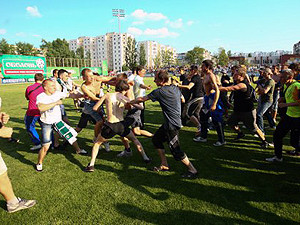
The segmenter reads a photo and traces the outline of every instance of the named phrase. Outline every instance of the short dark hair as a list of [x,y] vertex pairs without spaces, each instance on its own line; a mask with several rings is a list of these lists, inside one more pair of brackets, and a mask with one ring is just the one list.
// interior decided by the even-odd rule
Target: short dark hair
[[34,77],[35,82],[39,81],[43,81],[44,79],[44,75],[41,73],[36,73]]
[[64,69],[60,69],[58,72],[58,77],[60,78],[63,73],[68,73],[68,71]]
[[288,68],[297,72],[300,72],[300,64],[296,63],[294,63],[290,64],[290,66]]
[[140,65],[136,67],[136,72],[138,75],[138,72],[144,69],[144,67]]
[[168,82],[169,78],[169,75],[167,71],[165,70],[159,70],[156,74],[156,78],[160,81],[162,81],[164,83]]
[[137,73],[137,68],[134,66],[132,69],[132,73],[133,75],[136,71]]
[[204,65],[206,65],[204,66],[210,70],[213,70],[213,61],[211,60],[207,60],[209,59],[205,60],[201,63]]
[[198,66],[196,65],[191,65],[190,70],[193,71],[194,70],[198,70]]
[[52,71],[53,77],[55,73],[58,72],[58,69],[55,69]]
[[116,92],[120,92],[129,90],[129,85],[126,80],[120,80],[116,83],[115,90]]
[[84,77],[85,76],[87,72],[91,72],[91,69],[87,68],[84,68],[81,72],[81,76]]
[[117,78],[122,79],[127,79],[128,78],[126,73],[121,73],[117,75]]
[[282,69],[281,74],[288,78],[290,78],[294,77],[294,74],[292,70],[290,69],[285,69],[287,70],[283,70]]

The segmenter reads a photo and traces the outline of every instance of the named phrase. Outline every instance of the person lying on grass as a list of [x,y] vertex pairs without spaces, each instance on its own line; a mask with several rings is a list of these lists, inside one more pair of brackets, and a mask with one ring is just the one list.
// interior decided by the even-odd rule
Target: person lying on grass
[[[93,146],[91,160],[87,167],[85,169],[86,172],[94,172],[94,166],[97,155],[98,155],[99,147],[102,143],[118,134],[122,137],[126,137],[133,142],[142,156],[144,161],[149,164],[150,160],[146,154],[141,144],[130,129],[128,124],[124,120],[123,114],[125,107],[130,109],[129,99],[124,95],[129,88],[128,84],[125,80],[121,80],[116,83],[115,93],[106,93],[96,104],[92,109],[97,110],[102,104],[105,100],[106,108],[107,119],[103,126],[101,131],[96,140]],[[139,108],[139,105],[135,105],[133,106]]]
[[198,172],[190,161],[187,156],[181,149],[179,143],[179,131],[182,126],[181,119],[181,100],[185,101],[184,100],[178,87],[172,84],[172,82],[167,72],[163,70],[156,72],[154,81],[158,87],[161,88],[156,89],[146,96],[137,98],[137,99],[131,101],[130,104],[136,104],[150,100],[159,102],[163,112],[165,122],[161,126],[155,133],[152,139],[154,145],[157,149],[161,160],[161,165],[158,167],[154,167],[154,171],[168,171],[169,168],[166,157],[163,143],[167,142],[170,148],[172,154],[176,161],[181,161],[188,169],[187,173],[183,174],[182,177],[187,178],[195,178]]

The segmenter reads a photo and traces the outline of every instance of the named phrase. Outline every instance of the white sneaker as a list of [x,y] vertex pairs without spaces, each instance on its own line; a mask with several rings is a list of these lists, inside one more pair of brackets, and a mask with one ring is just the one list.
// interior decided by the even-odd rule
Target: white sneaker
[[111,151],[109,142],[104,142],[103,144],[106,152],[110,152]]
[[42,164],[36,164],[36,171],[40,172],[43,171]]
[[7,209],[9,213],[11,213],[16,212],[20,210],[29,208],[35,205],[36,204],[36,200],[27,200],[19,198],[18,197],[19,202],[16,204],[7,204]]
[[30,148],[31,151],[37,150],[43,147],[42,146],[41,144],[38,145],[36,145]]
[[205,138],[203,138],[200,136],[196,137],[195,137],[192,139],[196,142],[207,142],[207,139]]
[[225,145],[226,144],[225,140],[224,142],[217,141],[217,142],[212,145],[217,147]]
[[125,150],[123,151],[118,154],[117,153],[117,157],[131,157],[133,153],[132,152],[132,151],[129,152]]
[[264,159],[267,161],[270,162],[282,162],[283,160],[283,158],[280,159],[276,156],[273,157]]
[[77,154],[86,155],[87,153],[88,152],[83,149],[80,149],[79,153],[78,151]]

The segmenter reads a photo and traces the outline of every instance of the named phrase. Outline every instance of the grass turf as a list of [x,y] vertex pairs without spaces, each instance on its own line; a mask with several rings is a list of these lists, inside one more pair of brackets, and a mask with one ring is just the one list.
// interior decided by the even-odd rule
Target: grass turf
[[[24,198],[37,199],[38,203],[35,207],[12,214],[7,214],[5,200],[0,197],[0,224],[157,224],[161,225],[168,224],[300,224],[300,209],[299,198],[300,182],[299,173],[300,163],[299,158],[284,156],[284,163],[271,164],[264,161],[265,158],[273,155],[273,149],[264,150],[259,147],[257,139],[248,133],[244,139],[237,143],[231,142],[235,135],[227,126],[225,132],[227,145],[220,147],[212,147],[217,138],[216,131],[209,131],[208,143],[196,143],[191,140],[197,128],[191,127],[183,127],[180,133],[181,146],[199,171],[199,178],[194,180],[181,179],[179,174],[185,171],[184,166],[174,160],[167,149],[167,157],[172,171],[158,174],[149,170],[154,166],[159,165],[160,161],[150,139],[139,137],[147,153],[153,160],[150,166],[144,164],[141,157],[134,148],[134,155],[130,158],[117,158],[116,154],[124,149],[118,137],[111,139],[111,152],[100,151],[96,163],[94,173],[85,173],[81,170],[89,163],[92,145],[93,127],[90,125],[79,134],[78,141],[80,146],[89,152],[89,156],[82,156],[74,154],[74,150],[70,147],[65,150],[50,150],[44,161],[44,171],[39,173],[34,170],[34,165],[37,160],[37,152],[30,152],[31,142],[24,125],[23,118],[25,114],[27,103],[24,97],[24,89],[30,84],[20,84],[16,85],[1,85],[0,94],[2,98],[2,110],[10,114],[11,118],[8,125],[14,128],[15,136],[22,140],[17,144],[9,143],[5,140],[0,140],[0,149],[8,168],[9,173],[16,195]],[[153,132],[159,127],[163,120],[161,111],[158,103],[146,102],[146,129]],[[64,100],[71,124],[75,127],[81,114],[73,110],[73,100]],[[147,78],[147,83],[152,83],[154,88],[153,78]],[[266,139],[271,140],[271,130]],[[292,149],[286,145],[284,149]]]

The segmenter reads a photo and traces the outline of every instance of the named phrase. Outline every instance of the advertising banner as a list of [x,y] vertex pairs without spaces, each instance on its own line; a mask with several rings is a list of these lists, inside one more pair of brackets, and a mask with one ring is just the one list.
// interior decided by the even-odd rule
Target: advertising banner
[[52,77],[53,75],[53,70],[56,69],[61,70],[59,69],[64,69],[71,73],[72,77],[72,79],[79,79],[80,76],[79,69],[78,67],[47,67],[47,78]]
[[107,60],[103,60],[102,63],[102,75],[108,75],[108,67]]
[[17,55],[0,55],[0,63],[2,67],[3,83],[16,83],[27,82],[33,79],[35,74],[38,73],[42,73],[45,77],[46,73],[46,62],[44,57],[29,56]]

